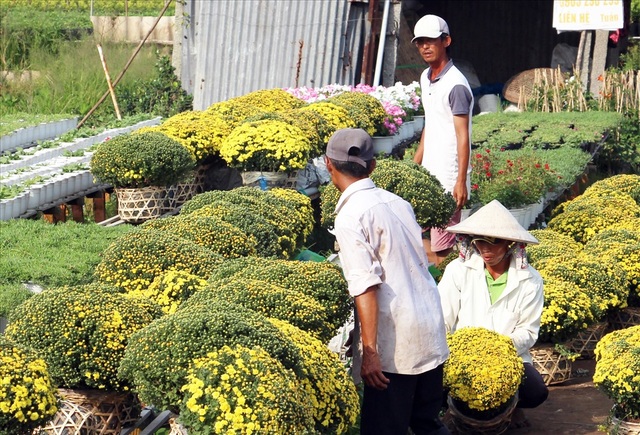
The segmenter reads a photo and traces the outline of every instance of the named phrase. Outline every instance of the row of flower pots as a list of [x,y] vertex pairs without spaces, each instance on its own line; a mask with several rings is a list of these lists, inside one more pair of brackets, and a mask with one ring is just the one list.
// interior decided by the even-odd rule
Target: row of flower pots
[[72,142],[64,143],[54,148],[50,148],[42,149],[30,154],[26,154],[19,159],[0,167],[4,173],[31,166],[62,156],[66,153],[87,149],[96,144],[115,136],[131,132],[140,128],[159,124],[161,119],[160,117],[149,120],[143,121],[133,125],[125,127],[110,129],[96,135],[86,138],[78,138]]
[[63,120],[44,123],[34,126],[27,127],[16,130],[8,135],[0,136],[0,153],[12,152],[19,148],[27,148],[36,145],[39,141],[50,140],[60,136],[74,129],[77,125],[78,117]]
[[373,139],[374,152],[377,154],[391,154],[393,150],[405,141],[413,139],[421,134],[424,126],[424,116],[417,116],[411,121],[407,121],[402,124],[395,135],[389,136],[374,136]]
[[0,220],[7,220],[20,217],[30,211],[34,211],[45,208],[49,204],[53,205],[60,200],[94,188],[98,188],[102,186],[94,183],[92,175],[89,170],[84,170],[75,172],[62,174],[54,177],[41,184],[32,185],[30,189],[13,198],[0,201]]

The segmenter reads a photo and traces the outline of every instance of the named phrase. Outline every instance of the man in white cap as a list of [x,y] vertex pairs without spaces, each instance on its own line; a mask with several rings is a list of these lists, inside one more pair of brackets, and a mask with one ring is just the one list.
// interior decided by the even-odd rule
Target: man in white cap
[[[446,191],[452,194],[457,204],[457,209],[451,220],[450,225],[460,222],[461,210],[469,198],[471,169],[470,160],[471,130],[471,120],[474,102],[471,89],[466,78],[454,65],[448,53],[451,42],[448,24],[442,18],[435,15],[426,15],[416,23],[412,41],[429,67],[422,73],[420,81],[422,102],[425,113],[425,124],[419,145],[414,156],[414,161],[422,165],[434,176],[438,179]],[[430,230],[430,241],[425,240],[425,246],[430,260],[437,265],[451,252],[455,242],[455,236],[441,229]]]
[[465,327],[482,327],[498,332],[511,338],[519,355],[524,361],[525,375],[523,383],[519,389],[519,401],[513,419],[520,427],[527,424],[521,409],[537,407],[547,399],[548,390],[541,376],[532,364],[532,358],[529,351],[538,338],[540,319],[544,304],[543,281],[539,273],[527,263],[525,244],[538,244],[538,240],[525,230],[499,201],[494,200],[460,223],[446,230],[457,235],[460,248],[460,257],[448,264],[438,286],[446,325],[449,333]]
[[353,340],[353,376],[357,383],[361,377],[365,384],[361,416],[361,434],[389,435],[406,434],[410,427],[415,434],[449,434],[448,430],[438,418],[442,403],[442,387],[443,365],[449,355],[440,300],[435,282],[428,270],[428,263],[421,240],[421,231],[410,204],[395,194],[376,187],[369,176],[375,167],[372,139],[365,130],[348,128],[337,131],[328,142],[325,161],[333,183],[341,193],[336,209],[335,227],[332,231],[339,246],[339,256],[350,294],[355,300],[355,324]]

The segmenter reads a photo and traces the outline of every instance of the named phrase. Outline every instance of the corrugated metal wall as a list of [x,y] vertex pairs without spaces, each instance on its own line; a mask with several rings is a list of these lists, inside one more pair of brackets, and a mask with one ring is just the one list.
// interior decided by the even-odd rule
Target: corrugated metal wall
[[180,44],[181,62],[180,75],[184,88],[194,95],[194,109],[203,110],[211,104],[260,89],[277,87],[320,86],[332,83],[353,84],[359,82],[361,52],[365,42],[368,5],[364,3],[352,3],[346,0],[187,0],[183,11],[187,17],[176,32],[176,44]]

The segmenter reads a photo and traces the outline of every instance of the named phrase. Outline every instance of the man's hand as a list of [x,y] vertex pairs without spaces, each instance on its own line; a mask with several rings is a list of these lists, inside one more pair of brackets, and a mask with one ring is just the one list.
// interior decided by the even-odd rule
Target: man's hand
[[365,384],[370,387],[380,390],[386,389],[390,381],[382,372],[380,360],[378,353],[373,349],[369,347],[365,347],[363,351],[363,355],[361,371],[361,376]]
[[453,197],[456,202],[457,206],[457,210],[462,209],[467,201],[468,195],[468,191],[466,186],[466,182],[457,182],[454,187],[452,194]]

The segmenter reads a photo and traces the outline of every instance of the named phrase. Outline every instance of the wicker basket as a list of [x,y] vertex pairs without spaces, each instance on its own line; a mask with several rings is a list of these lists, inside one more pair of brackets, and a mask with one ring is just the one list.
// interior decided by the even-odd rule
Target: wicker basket
[[595,348],[599,340],[605,335],[608,330],[608,322],[600,322],[590,326],[584,330],[579,332],[576,336],[565,344],[568,349],[572,352],[580,354],[580,358],[585,359],[593,359]]
[[59,388],[58,392],[62,400],[62,405],[54,417],[39,433],[43,433],[55,435],[73,435],[77,434],[98,435],[118,435],[124,427],[132,425],[139,419],[140,409],[140,404],[132,394],[126,393],[111,392],[99,390],[76,390]]
[[57,412],[49,422],[43,427],[37,428],[32,435],[48,434],[46,435],[92,435],[98,433],[99,430],[98,421],[89,408],[68,400],[62,400]]
[[633,326],[640,325],[640,308],[636,307],[627,307],[622,309],[617,310],[609,315],[608,320],[611,330],[615,330],[624,329]]
[[496,435],[504,433],[508,430],[514,410],[518,401],[518,393],[516,393],[502,413],[488,420],[480,420],[469,417],[465,415],[456,407],[455,402],[449,395],[447,401],[452,419],[451,422],[457,433],[462,434],[489,435]]
[[533,365],[541,375],[546,385],[550,385],[562,383],[570,379],[572,370],[572,363],[568,358],[556,351],[551,347],[539,347],[530,349]]
[[541,80],[545,80],[552,83],[557,79],[558,70],[551,68],[535,68],[529,70],[523,71],[513,76],[504,84],[503,91],[504,98],[514,104],[520,104],[532,95],[535,84]]
[[165,205],[167,209],[165,212],[168,212],[182,205],[198,193],[202,191],[201,185],[195,182],[191,182],[189,183],[178,183],[167,188],[167,191]]
[[286,184],[289,178],[289,174],[282,172],[272,172],[250,171],[246,171],[241,173],[244,186],[258,187],[265,190],[276,187],[285,187]]
[[209,170],[211,169],[211,165],[198,165],[195,171],[194,179],[194,183],[196,186],[196,190],[195,194],[202,193],[206,190],[206,181],[208,174]]
[[117,188],[116,193],[118,201],[118,215],[123,221],[131,223],[140,223],[150,219],[159,217],[165,212],[166,204],[167,190],[163,187],[150,186],[142,188]]

